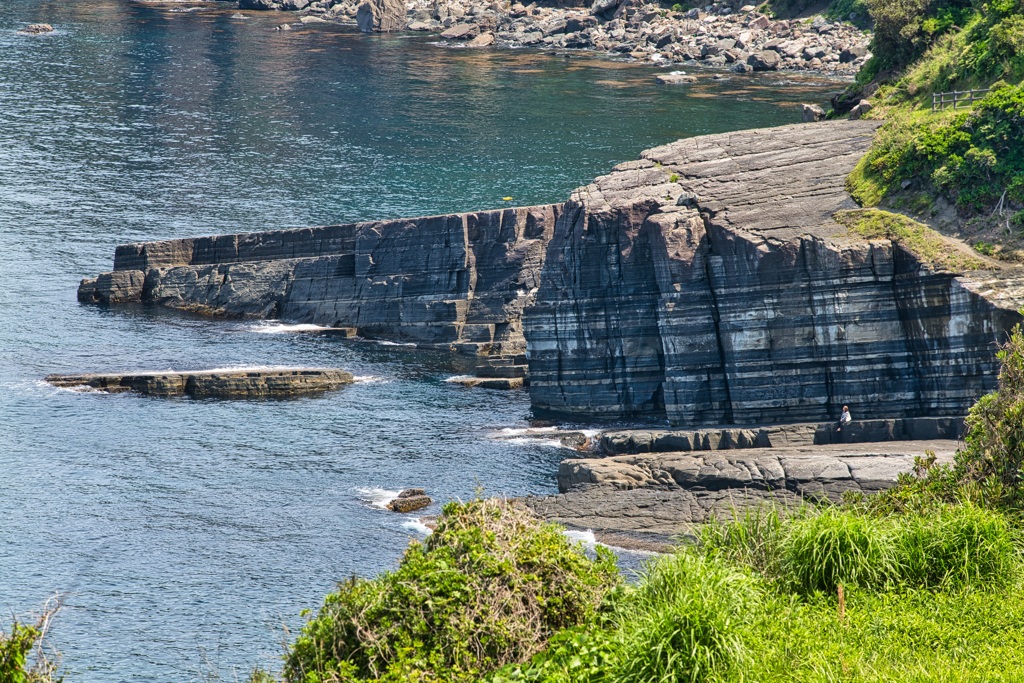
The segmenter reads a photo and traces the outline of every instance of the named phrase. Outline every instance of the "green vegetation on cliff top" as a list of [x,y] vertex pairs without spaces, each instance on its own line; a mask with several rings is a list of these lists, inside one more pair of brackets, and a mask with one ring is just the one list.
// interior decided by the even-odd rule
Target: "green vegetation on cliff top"
[[865,239],[887,239],[913,255],[922,263],[938,270],[960,272],[985,268],[988,264],[977,256],[970,254],[966,248],[960,248],[950,240],[927,226],[903,215],[877,209],[860,209],[837,212],[832,218],[848,229],[849,234]]
[[[868,0],[875,27],[871,60],[865,65],[850,95],[874,92],[872,117],[885,118],[871,149],[851,175],[847,187],[862,206],[900,205],[907,194],[917,195],[913,202],[934,213],[936,203],[948,202],[959,216],[959,224],[976,237],[1013,243],[1024,235],[1024,84],[1024,0]],[[932,112],[932,93],[990,88],[990,92],[971,107]]]

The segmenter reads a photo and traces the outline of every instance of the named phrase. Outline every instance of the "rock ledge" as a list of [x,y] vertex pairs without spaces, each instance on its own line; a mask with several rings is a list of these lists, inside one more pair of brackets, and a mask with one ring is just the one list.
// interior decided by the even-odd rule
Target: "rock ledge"
[[337,369],[275,368],[264,370],[229,370],[150,372],[115,374],[55,374],[45,377],[48,383],[61,388],[87,387],[107,393],[133,392],[161,397],[186,396],[197,398],[284,398],[325,392],[353,382],[353,374]]

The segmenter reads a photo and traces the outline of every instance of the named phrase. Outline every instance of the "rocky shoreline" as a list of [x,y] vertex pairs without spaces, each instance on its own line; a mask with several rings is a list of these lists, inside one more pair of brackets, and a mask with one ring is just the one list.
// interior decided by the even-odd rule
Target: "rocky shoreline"
[[727,519],[767,505],[781,511],[818,499],[839,502],[848,494],[872,494],[893,486],[901,474],[914,472],[919,458],[934,454],[936,464],[952,463],[963,420],[918,418],[911,420],[875,420],[851,423],[839,439],[834,424],[799,424],[747,429],[726,429],[681,432],[641,430],[607,431],[594,440],[592,450],[563,460],[558,470],[559,495],[526,497],[523,501],[538,517],[573,529],[593,531],[597,540],[626,550],[664,551],[713,517]]
[[[673,11],[637,0],[596,0],[591,7],[555,7],[502,0],[413,0],[405,4],[394,0],[240,0],[241,10],[273,10],[294,12],[296,24],[323,22],[357,25],[361,30],[385,32],[407,30],[438,33],[442,41],[474,48],[490,47],[588,50],[663,65],[693,63],[741,72],[786,70],[818,72],[851,79],[870,55],[868,49],[869,35],[846,21],[829,21],[821,16],[806,19],[776,20],[741,2],[718,2],[686,11]],[[685,74],[673,74],[674,78],[660,79],[665,83],[686,83]],[[292,28],[289,23],[278,28]]]

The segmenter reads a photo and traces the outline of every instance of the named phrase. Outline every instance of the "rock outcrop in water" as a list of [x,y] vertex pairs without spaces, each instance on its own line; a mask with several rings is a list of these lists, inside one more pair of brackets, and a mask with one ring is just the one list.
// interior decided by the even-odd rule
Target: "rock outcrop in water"
[[995,346],[1018,319],[1022,290],[1013,274],[939,272],[891,240],[868,241],[853,235],[831,217],[837,210],[856,208],[845,190],[845,178],[867,149],[877,124],[870,122],[829,122],[692,138],[653,149],[576,192],[563,207],[548,252],[536,301],[523,315],[530,362],[530,390],[534,409],[607,418],[658,416],[678,425],[763,424],[836,419],[844,403],[860,418],[965,414],[970,405],[995,385]]
[[559,207],[539,206],[462,214],[124,245],[117,248],[113,271],[82,282],[78,295],[80,301],[102,303],[144,302],[212,315],[272,318],[355,329],[363,336],[478,354],[523,354],[525,347],[521,324],[521,311],[538,286],[545,251]]
[[[836,121],[697,137],[653,149],[574,193],[563,206],[544,206],[325,227],[125,245],[117,249],[114,271],[81,283],[79,299],[104,303],[145,302],[216,315],[265,317],[355,329],[363,336],[512,359],[528,354],[530,395],[535,411],[601,418],[652,416],[676,425],[759,425],[835,419],[848,403],[857,419],[961,415],[995,383],[997,343],[1019,318],[1023,297],[1019,271],[955,272],[941,270],[889,239],[865,240],[832,219],[836,211],[854,208],[843,181],[868,147],[877,123]],[[480,375],[518,385],[523,363],[510,359],[508,368],[496,363]],[[943,250],[964,248],[950,240]]]
[[46,381],[52,385],[64,388],[86,387],[108,393],[133,392],[160,397],[185,396],[196,398],[228,398],[232,399],[273,398],[285,398],[322,393],[353,382],[353,374],[335,369],[289,368],[275,368],[263,370],[224,370],[169,372],[145,372],[102,374],[64,374],[47,376]]

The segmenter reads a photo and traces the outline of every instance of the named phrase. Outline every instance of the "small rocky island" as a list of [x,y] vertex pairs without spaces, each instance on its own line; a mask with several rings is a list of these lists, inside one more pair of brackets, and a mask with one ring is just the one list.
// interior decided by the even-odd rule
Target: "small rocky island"
[[63,388],[87,387],[93,390],[109,393],[133,392],[160,397],[185,396],[196,398],[257,399],[266,398],[287,398],[321,393],[352,383],[354,379],[351,373],[336,369],[294,368],[228,370],[145,372],[105,374],[55,374],[45,377],[48,384]]

